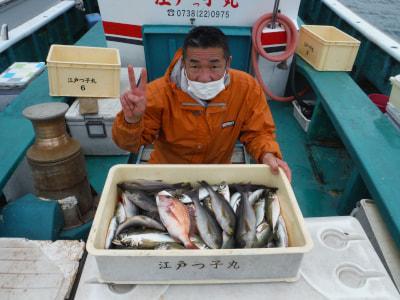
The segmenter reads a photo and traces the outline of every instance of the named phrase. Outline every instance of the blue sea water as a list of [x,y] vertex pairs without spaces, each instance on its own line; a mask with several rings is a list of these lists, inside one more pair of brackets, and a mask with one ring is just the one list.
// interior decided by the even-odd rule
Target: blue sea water
[[384,32],[390,37],[396,41],[400,43],[400,0],[340,0],[338,1],[347,7],[363,19],[378,29]]

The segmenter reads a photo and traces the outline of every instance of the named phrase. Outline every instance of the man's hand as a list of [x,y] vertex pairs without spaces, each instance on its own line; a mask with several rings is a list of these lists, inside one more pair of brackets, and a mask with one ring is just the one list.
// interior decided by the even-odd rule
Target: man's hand
[[132,65],[128,65],[128,72],[130,87],[125,93],[121,95],[120,99],[124,116],[126,122],[131,123],[135,123],[139,122],[142,115],[144,114],[146,106],[146,98],[145,93],[147,81],[147,73],[145,69],[142,69],[139,85],[137,87],[135,76]]
[[274,154],[270,153],[265,153],[262,159],[262,163],[267,165],[271,167],[271,169],[272,173],[277,175],[279,171],[279,167],[281,167],[285,173],[290,183],[291,179],[291,171],[287,163],[284,161],[276,157]]

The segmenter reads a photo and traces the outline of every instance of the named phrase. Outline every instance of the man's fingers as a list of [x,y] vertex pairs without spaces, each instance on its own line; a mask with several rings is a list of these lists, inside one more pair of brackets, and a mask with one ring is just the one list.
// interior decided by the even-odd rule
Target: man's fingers
[[279,162],[279,166],[282,168],[286,175],[290,183],[291,181],[291,171],[287,163],[281,160]]
[[130,86],[131,90],[135,90],[137,88],[136,85],[136,80],[134,72],[133,66],[129,64],[128,67],[128,74]]
[[147,83],[147,73],[146,69],[143,68],[141,71],[140,82],[138,87],[141,91],[145,92],[146,87]]

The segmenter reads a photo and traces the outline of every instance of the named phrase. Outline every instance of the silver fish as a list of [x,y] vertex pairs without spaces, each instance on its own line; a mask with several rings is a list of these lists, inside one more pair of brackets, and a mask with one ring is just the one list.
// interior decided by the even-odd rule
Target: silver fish
[[265,190],[263,189],[258,189],[256,190],[249,195],[249,201],[252,206],[260,199],[263,194]]
[[228,203],[230,202],[230,192],[228,184],[225,182],[221,182],[218,186],[217,191],[220,195],[221,194]]
[[275,232],[277,223],[280,213],[280,206],[278,197],[276,193],[271,194],[267,200],[267,204],[266,208],[267,208],[266,214],[267,220],[270,225],[272,228],[273,232]]
[[115,237],[118,224],[117,223],[117,217],[115,216],[111,219],[106,237],[105,245],[105,249],[109,249],[111,247],[112,241],[114,238]]
[[141,215],[137,215],[129,218],[124,222],[119,225],[116,231],[116,235],[120,234],[122,231],[128,228],[133,227],[142,227],[154,229],[162,231],[166,231],[165,227],[163,225],[156,221],[146,216]]
[[122,202],[125,212],[127,218],[129,218],[138,214],[138,209],[135,204],[134,204],[129,200],[127,195],[126,192],[123,192],[122,195]]
[[235,230],[236,222],[236,217],[235,213],[229,203],[225,199],[225,198],[218,193],[213,190],[209,184],[205,181],[201,181],[200,184],[207,189],[210,195],[212,206],[212,208],[218,223],[221,227],[223,231],[224,231],[229,235],[233,235]]
[[121,244],[130,247],[141,249],[153,249],[161,244],[172,243],[177,243],[172,237],[165,233],[155,233],[147,232],[145,233],[123,233],[119,235],[119,240]]
[[190,238],[193,243],[194,244],[200,249],[204,250],[205,249],[210,249],[207,245],[202,239],[200,236],[196,235],[192,235],[191,237],[190,235]]
[[222,244],[222,231],[217,222],[212,216],[210,212],[206,208],[202,206],[197,198],[198,196],[194,195],[192,199],[195,206],[195,212],[197,228],[202,239],[206,244],[209,247],[213,249],[219,249]]
[[258,226],[264,221],[265,217],[265,213],[266,199],[264,198],[260,198],[254,205],[254,209],[256,217],[256,226]]
[[129,200],[138,207],[146,211],[153,212],[158,212],[157,204],[156,203],[155,199],[149,196],[145,193],[142,191],[139,190],[130,192],[128,191],[124,192],[124,193]]
[[117,220],[117,223],[120,224],[124,222],[127,218],[125,210],[123,204],[120,202],[118,202],[116,211],[115,215]]
[[237,208],[240,202],[241,196],[242,195],[238,192],[235,192],[231,197],[229,202],[235,213],[237,212]]
[[259,248],[268,246],[267,245],[269,240],[272,239],[273,234],[270,226],[267,222],[264,222],[257,226],[256,231],[256,237],[255,241],[253,245],[254,248]]
[[135,191],[139,190],[154,193],[156,193],[163,190],[172,190],[184,188],[191,188],[191,187],[190,183],[182,183],[184,182],[173,184],[169,184],[161,181],[155,180],[138,179],[133,181],[127,182],[125,182],[118,184],[118,187],[125,191],[126,190],[131,191]]
[[177,195],[177,197],[181,202],[185,204],[189,204],[193,202],[190,196],[186,194],[179,194],[181,195]]
[[227,233],[223,232],[222,235],[222,244],[221,249],[234,249],[235,247],[235,240],[233,235],[228,235]]
[[245,191],[240,194],[242,194],[240,202],[237,213],[238,217],[238,223],[235,236],[238,244],[240,248],[252,248],[256,237],[256,219],[254,211],[248,200],[248,195]]
[[279,216],[277,224],[276,235],[276,243],[277,247],[288,247],[288,235],[285,222],[282,216]]
[[[208,189],[202,186],[201,187],[200,186],[198,190],[199,196],[199,200],[202,201],[206,198],[209,197],[209,193]],[[218,185],[211,185],[212,189],[215,191],[217,191],[219,187]]]
[[175,250],[184,249],[186,248],[182,245],[178,243],[163,243],[161,244],[160,244],[153,249],[158,250]]

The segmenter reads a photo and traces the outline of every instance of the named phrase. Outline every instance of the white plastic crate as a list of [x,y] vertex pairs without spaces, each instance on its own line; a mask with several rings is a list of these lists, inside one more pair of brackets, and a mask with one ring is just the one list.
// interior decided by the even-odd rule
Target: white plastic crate
[[333,26],[309,25],[303,25],[300,29],[299,40],[296,53],[300,56],[317,70],[322,71],[351,71],[360,46],[360,41]]
[[[298,122],[304,131],[307,132],[310,124],[311,120],[306,118],[301,111],[301,110],[300,106],[296,100],[294,101],[292,101],[293,109],[293,114],[295,118]],[[314,101],[303,101],[307,104],[311,104],[315,102]]]
[[[283,281],[294,281],[298,279],[298,273],[304,254],[310,252],[313,244],[304,223],[303,218],[290,184],[282,171],[277,175],[273,175],[267,165],[116,165],[110,169],[96,213],[87,243],[87,251],[95,257],[99,271],[99,280],[103,282],[118,283],[131,283],[152,284],[156,283],[171,284],[217,283]],[[200,180],[207,180],[211,185],[224,181],[228,183],[249,182],[277,187],[281,208],[281,213],[286,222],[289,240],[289,247],[285,248],[220,249],[198,250],[156,250],[104,249],[105,239],[110,221],[114,214],[118,196],[117,183],[137,179],[163,180],[170,183],[182,181],[196,183]],[[180,261],[184,261],[188,268],[176,269]],[[210,264],[214,261],[220,261],[220,268],[214,268]],[[196,265],[203,264],[209,267],[202,269],[196,269]],[[161,268],[167,263],[175,268]],[[235,268],[227,268],[235,262]]]
[[118,49],[109,48],[74,46],[59,45],[53,44],[50,49],[47,58],[47,63],[49,79],[49,91],[51,96],[93,97],[120,97],[120,92],[119,85],[121,63]]
[[389,103],[393,105],[396,109],[400,111],[400,75],[396,75],[398,76],[390,77],[390,80],[392,84],[391,95],[390,93]]

